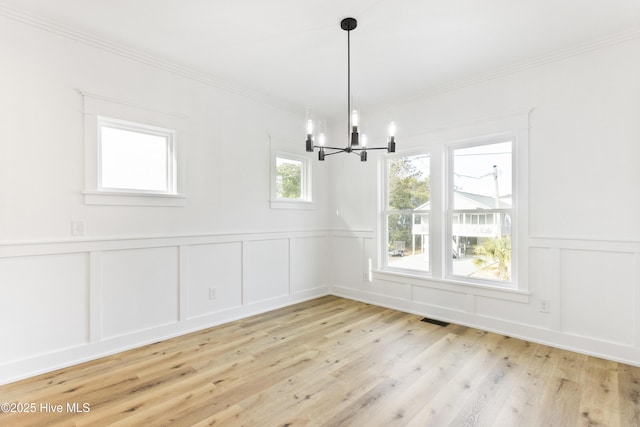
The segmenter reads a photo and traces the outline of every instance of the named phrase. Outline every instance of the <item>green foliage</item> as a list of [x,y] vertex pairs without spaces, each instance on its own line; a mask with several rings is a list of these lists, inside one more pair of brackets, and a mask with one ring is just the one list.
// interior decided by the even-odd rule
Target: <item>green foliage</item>
[[[413,157],[404,157],[391,160],[389,164],[389,209],[396,210],[413,210],[424,204],[430,200],[430,188],[429,190],[430,177],[425,175],[416,165]],[[400,215],[389,215],[388,221],[389,235],[389,245],[396,241],[404,241],[407,247],[411,247],[412,219],[411,214],[402,214]]]
[[474,254],[478,256],[474,261],[475,265],[481,267],[485,266],[494,273],[497,278],[504,280],[510,280],[511,266],[511,240],[509,235],[502,236],[488,239],[479,244],[474,247]]
[[395,210],[414,209],[429,201],[430,197],[429,184],[429,176],[424,177],[422,172],[411,162],[410,158],[398,158],[390,161],[389,182],[389,208]]
[[301,163],[291,163],[287,162],[278,165],[276,170],[277,180],[276,195],[280,198],[289,198],[296,199],[301,197]]

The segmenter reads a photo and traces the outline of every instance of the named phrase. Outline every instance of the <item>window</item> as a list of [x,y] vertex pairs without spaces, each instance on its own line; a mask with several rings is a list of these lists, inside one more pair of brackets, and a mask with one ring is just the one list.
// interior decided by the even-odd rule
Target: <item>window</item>
[[140,193],[163,194],[176,194],[176,178],[175,131],[167,129],[119,120],[103,117],[98,117],[98,150],[99,154],[98,173],[98,191],[120,191]]
[[303,156],[281,152],[276,152],[273,154],[272,175],[272,191],[271,204],[272,208],[283,208],[304,209],[313,207],[312,201],[311,168],[310,158]]
[[507,283],[511,282],[513,199],[513,159],[512,140],[494,141],[450,146],[448,152],[449,163],[447,209],[447,240],[451,249],[448,268],[450,276],[467,280],[487,281]]
[[[515,288],[513,263],[516,253],[514,242],[516,236],[514,199],[516,201],[514,137],[497,137],[489,139],[466,140],[461,143],[453,143],[405,154],[387,155],[383,161],[383,196],[381,213],[380,264],[383,272],[419,276],[454,283],[474,284]],[[441,171],[441,174],[432,174],[432,170]]]
[[411,270],[428,273],[430,264],[430,168],[430,158],[428,154],[418,154],[418,155],[390,157],[386,163],[386,197],[383,217],[386,238],[384,254],[386,268],[394,270]]
[[84,119],[84,159],[85,171],[83,196],[86,204],[95,205],[156,206],[184,206],[186,201],[184,156],[180,156],[180,147],[183,146],[188,132],[188,117],[180,114],[164,112],[130,102],[82,92]]

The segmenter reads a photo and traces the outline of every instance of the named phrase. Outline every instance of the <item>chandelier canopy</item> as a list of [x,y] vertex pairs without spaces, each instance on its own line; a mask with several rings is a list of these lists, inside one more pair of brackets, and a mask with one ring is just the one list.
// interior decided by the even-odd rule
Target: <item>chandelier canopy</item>
[[374,150],[386,150],[391,153],[395,152],[395,125],[392,121],[389,127],[389,138],[386,146],[382,147],[368,147],[365,134],[360,135],[359,128],[359,114],[356,108],[352,109],[351,100],[351,90],[350,73],[351,69],[350,62],[350,32],[357,27],[357,19],[349,17],[343,19],[340,25],[343,30],[347,31],[347,127],[348,125],[347,140],[348,144],[345,148],[325,146],[325,136],[322,130],[318,135],[317,145],[314,133],[314,123],[312,118],[307,118],[307,128],[306,151],[313,152],[318,148],[318,160],[324,161],[326,156],[341,153],[353,153],[360,156],[361,161],[367,161],[367,151]]

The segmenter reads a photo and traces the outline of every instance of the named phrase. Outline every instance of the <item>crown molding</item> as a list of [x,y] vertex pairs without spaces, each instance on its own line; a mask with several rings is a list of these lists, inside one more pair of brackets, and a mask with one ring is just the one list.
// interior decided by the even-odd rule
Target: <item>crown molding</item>
[[[171,73],[220,89],[297,114],[304,111],[303,107],[289,103],[275,97],[266,95],[257,91],[239,86],[216,77],[156,56],[80,31],[51,20],[31,14],[8,5],[0,0],[0,15],[62,37],[82,43],[156,68]],[[593,51],[640,38],[640,29],[634,29],[567,48],[558,50],[468,78],[450,82],[416,91],[410,95],[390,98],[377,102],[373,109],[383,108],[407,104],[495,79]]]
[[137,62],[217,88],[297,114],[301,112],[303,108],[248,88],[244,88],[216,77],[179,64],[166,59],[143,52],[67,26],[46,18],[40,17],[8,5],[0,0],[0,15],[44,31],[103,50]]
[[593,51],[640,38],[640,29],[621,32],[607,37],[587,42],[568,48],[558,50],[503,67],[492,71],[476,75],[470,78],[446,83],[414,92],[412,95],[403,97],[396,98],[395,100],[383,103],[386,105],[396,105],[407,104],[431,97],[488,81],[566,59]]

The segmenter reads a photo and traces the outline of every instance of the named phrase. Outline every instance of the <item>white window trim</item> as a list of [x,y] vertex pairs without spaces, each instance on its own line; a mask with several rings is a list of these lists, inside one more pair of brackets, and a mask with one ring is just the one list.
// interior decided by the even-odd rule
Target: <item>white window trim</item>
[[[93,205],[140,206],[157,206],[178,207],[186,205],[184,156],[180,155],[180,147],[186,138],[188,125],[188,117],[184,115],[159,111],[125,101],[88,93],[81,92],[83,99],[84,125],[85,169],[84,188],[83,195],[85,204]],[[139,129],[173,131],[172,147],[173,165],[170,171],[173,181],[168,192],[159,192],[140,190],[102,188],[100,181],[101,172],[100,167],[100,137],[99,133],[101,120],[109,123],[132,124]]]
[[[510,213],[512,224],[511,245],[511,281],[503,281],[465,277],[453,274],[453,262],[451,257],[445,257],[446,263],[444,267],[445,280],[492,287],[502,287],[508,289],[518,289],[517,283],[519,258],[518,237],[518,197],[519,189],[516,185],[516,176],[518,172],[518,167],[515,154],[518,143],[516,135],[508,133],[486,137],[480,137],[462,141],[458,141],[445,144],[445,150],[446,154],[445,165],[446,176],[444,180],[446,191],[444,202],[445,208],[442,219],[445,223],[445,235],[444,240],[446,253],[452,253],[452,221],[448,220],[454,210],[452,206],[454,193],[454,186],[451,180],[454,166],[452,152],[457,149],[472,147],[510,141],[512,146],[511,160],[512,164],[512,189],[512,209],[507,209]],[[484,211],[494,213],[498,211],[505,211],[505,209],[492,209]]]
[[[397,283],[409,283],[413,285],[479,295],[503,296],[503,299],[523,301],[529,297],[528,245],[529,233],[528,181],[529,171],[528,167],[530,115],[535,110],[531,109],[479,120],[469,125],[446,126],[439,131],[425,132],[405,137],[406,149],[392,155],[388,154],[379,157],[379,208],[376,235],[378,259],[378,268],[370,272],[373,279]],[[514,213],[517,217],[517,224],[512,233],[512,251],[515,246],[518,256],[517,262],[512,260],[512,286],[503,286],[499,282],[481,283],[463,280],[458,276],[450,277],[447,273],[446,261],[443,257],[444,251],[451,248],[445,244],[446,229],[444,197],[446,192],[445,182],[447,178],[446,155],[447,145],[473,141],[504,137],[508,135],[514,138],[513,152],[514,160]],[[387,159],[391,156],[408,156],[417,154],[429,154],[432,160],[430,165],[431,185],[430,258],[430,273],[384,268],[386,236],[383,217],[386,200],[386,172]]]
[[[272,151],[270,173],[271,192],[270,205],[272,209],[315,209],[317,204],[313,201],[312,164],[310,156],[301,155],[279,150]],[[300,199],[290,199],[277,197],[276,179],[277,176],[276,163],[276,158],[280,158],[297,161],[302,163],[301,189],[302,194]]]

